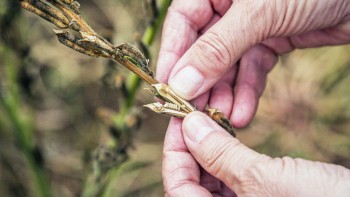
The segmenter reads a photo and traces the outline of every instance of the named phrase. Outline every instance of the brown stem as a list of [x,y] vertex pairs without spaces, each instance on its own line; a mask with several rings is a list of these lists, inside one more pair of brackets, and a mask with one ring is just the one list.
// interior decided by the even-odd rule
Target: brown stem
[[149,75],[141,70],[133,64],[131,62],[127,61],[120,60],[120,58],[115,58],[114,60],[120,63],[131,71],[135,73],[137,75],[144,81],[150,85],[154,84],[158,84],[160,82],[153,78]]

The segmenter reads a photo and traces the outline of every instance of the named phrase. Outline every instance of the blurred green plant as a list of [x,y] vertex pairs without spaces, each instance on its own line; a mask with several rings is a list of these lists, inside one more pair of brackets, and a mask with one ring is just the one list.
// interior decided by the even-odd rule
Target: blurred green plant
[[[30,115],[30,109],[23,102],[21,92],[26,87],[20,87],[19,78],[22,69],[30,60],[26,59],[28,47],[19,41],[23,39],[16,24],[20,11],[20,7],[16,2],[8,0],[5,7],[9,8],[1,16],[0,24],[1,38],[4,45],[0,45],[0,57],[3,65],[2,80],[0,80],[0,107],[3,111],[3,116],[7,118],[2,120],[6,122],[8,131],[12,132],[15,138],[15,142],[25,158],[32,178],[31,184],[33,188],[33,196],[46,197],[51,195],[49,183],[45,173],[43,160],[41,150],[36,143],[33,128],[33,121]],[[5,151],[7,147],[2,147],[0,151]]]
[[258,151],[273,156],[289,156],[334,163],[350,167],[349,155],[350,151],[350,93],[348,90],[348,85],[350,81],[350,63],[348,53],[350,46],[339,46],[337,47],[328,47],[305,50],[296,50],[291,54],[283,56],[279,64],[272,72],[269,78],[269,82],[260,103],[260,107],[256,121],[260,121],[259,128],[254,128],[254,130],[262,130],[266,132],[260,136],[263,140],[258,144],[253,147]]
[[[120,108],[118,112],[113,112],[112,110],[100,108],[97,113],[103,120],[109,131],[109,135],[108,139],[102,142],[98,148],[94,151],[93,162],[93,173],[88,177],[84,188],[82,192],[82,196],[104,196],[105,190],[114,174],[119,168],[128,158],[128,150],[132,145],[133,133],[138,130],[141,123],[140,116],[133,110],[136,94],[141,85],[141,80],[134,74],[130,74],[125,78],[118,73],[113,76],[115,80],[114,86],[120,92],[122,97],[118,98]],[[4,112],[12,124],[16,139],[27,159],[34,176],[36,192],[33,196],[51,196],[49,181],[45,180],[45,175],[43,169],[39,162],[44,162],[35,157],[38,153],[41,158],[40,149],[37,149],[34,143],[33,121],[24,118],[28,112],[22,113],[20,98],[22,96],[19,90],[23,87],[18,87],[18,78],[20,69],[16,68],[16,64],[12,61],[16,58],[11,55],[12,51],[17,52],[17,47],[13,45],[18,43],[19,36],[17,36],[14,43],[7,38],[3,38],[3,43],[8,43],[12,50],[8,50],[6,46],[1,48],[1,53],[4,57],[4,79],[0,82],[6,84],[1,84],[0,105],[5,109]],[[167,8],[171,1],[169,0],[162,0],[159,9],[154,1],[147,1],[153,13],[152,17],[144,35],[138,42],[144,53],[149,55],[149,49],[158,30],[165,16]],[[33,1],[20,1],[28,6],[27,8],[59,26],[65,25],[55,19],[50,13],[59,14],[39,1]],[[9,8],[2,18],[2,36],[11,34],[6,34],[10,27],[9,23],[15,20],[19,13]],[[75,7],[70,7],[79,13],[79,3],[67,0],[63,2]],[[20,7],[17,2],[13,1],[8,1],[8,8],[14,6],[18,11]],[[38,6],[44,10],[50,10],[54,12],[43,13],[32,5]],[[19,60],[27,61],[28,58],[20,56]],[[6,124],[7,120],[1,119],[1,123]],[[59,6],[60,4],[55,4],[55,1],[47,1]],[[52,72],[47,73],[52,75]],[[48,80],[51,80],[49,76]]]
[[[135,110],[135,99],[137,91],[140,89],[142,81],[136,74],[131,73],[124,79],[117,72],[114,77],[114,84],[122,95],[119,99],[119,104],[120,108],[118,112],[113,112],[107,109],[100,108],[98,112],[99,116],[103,119],[106,125],[109,125],[110,136],[109,140],[95,150],[94,157],[93,176],[88,178],[84,188],[82,196],[88,197],[95,196],[106,196],[108,193],[108,185],[111,181],[120,171],[120,165],[127,160],[127,150],[132,144],[133,133],[139,129],[141,122],[138,110]],[[137,42],[139,47],[146,56],[147,59],[151,59],[149,50],[158,31],[165,17],[166,13],[171,1],[169,0],[162,0],[158,9],[154,0],[145,3],[149,5],[152,12],[150,22],[143,34],[142,39]],[[145,167],[143,164],[137,167]]]

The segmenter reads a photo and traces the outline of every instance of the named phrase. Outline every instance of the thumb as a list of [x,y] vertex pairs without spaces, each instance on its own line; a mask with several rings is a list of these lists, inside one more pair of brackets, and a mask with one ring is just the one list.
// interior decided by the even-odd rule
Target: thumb
[[[234,19],[242,19],[242,10],[248,10],[246,3],[242,0],[241,3],[237,3],[228,10],[225,15],[210,28],[200,37],[196,41],[181,58],[174,67],[170,74],[168,82],[174,91],[182,97],[188,100],[190,100],[198,96],[211,88],[237,61],[247,49],[260,42],[263,36],[261,29],[257,27],[261,20],[261,8],[257,5],[260,3],[253,4],[249,10],[249,14],[245,15],[245,20],[231,20]],[[248,24],[248,21],[255,21],[255,25]]]
[[350,170],[340,166],[318,162],[314,162],[301,159],[294,159],[287,157],[273,159],[265,155],[260,154],[248,148],[231,136],[208,117],[204,114],[200,112],[194,112],[185,117],[183,124],[183,132],[184,140],[188,149],[199,164],[208,172],[223,182],[239,196],[348,196],[350,189]]
[[230,135],[207,116],[204,114],[198,111],[191,113],[184,119],[183,126],[184,140],[189,150],[198,162],[205,170],[225,183],[228,187],[238,186],[244,176],[246,171],[255,163],[262,162],[269,159],[269,157],[258,153],[248,148]]

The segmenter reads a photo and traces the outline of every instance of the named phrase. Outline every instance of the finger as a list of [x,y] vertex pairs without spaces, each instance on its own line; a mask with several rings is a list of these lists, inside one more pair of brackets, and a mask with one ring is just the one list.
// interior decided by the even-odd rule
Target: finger
[[214,196],[230,197],[234,197],[236,196],[234,192],[218,179],[209,173],[207,172],[202,168],[201,167],[201,172],[200,185],[209,191]]
[[207,172],[202,168],[201,167],[200,184],[200,185],[206,189],[212,194],[220,194],[221,192],[221,183],[218,179]]
[[346,44],[350,43],[350,24],[348,21],[348,23],[337,25],[337,27],[331,28],[326,29],[312,32],[308,32],[297,36],[294,36],[290,38],[290,42],[297,48],[304,48],[317,47],[324,46],[337,45]]
[[216,13],[217,13],[221,16],[223,16],[227,11],[232,4],[232,0],[210,0],[211,3]]
[[209,1],[195,0],[188,1],[186,0],[174,0],[168,10],[167,15],[165,21],[163,25],[162,40],[157,64],[157,70],[156,75],[159,81],[166,83],[171,69],[173,66],[189,47],[194,43],[198,36],[198,31],[204,27],[212,17],[213,13]]
[[223,81],[220,81],[212,88],[211,93],[210,100],[209,104],[210,108],[214,108],[218,109],[222,112],[223,112],[228,118],[231,113],[232,108],[233,104],[233,95],[232,86],[227,83]]
[[200,30],[198,38],[200,36],[201,36],[210,28],[218,21],[221,19],[221,16],[217,15],[219,14],[214,14],[212,18],[209,22],[204,28]]
[[[232,68],[229,72],[225,74],[220,82],[213,87],[211,91],[208,91],[205,93],[196,98],[193,102],[196,107],[202,112],[205,108],[208,103],[210,108],[216,108],[223,112],[224,112],[228,118],[232,108],[232,98],[233,100],[232,91],[232,87],[227,84],[232,84],[234,79],[236,75],[236,69]],[[221,88],[221,84],[226,84],[222,87]],[[210,102],[209,100],[210,97]]]
[[222,182],[221,183],[221,192],[223,197],[237,197],[237,196],[233,191]]
[[211,6],[212,4],[212,8],[214,12],[214,13],[210,21],[201,29],[200,33],[202,34],[206,31],[218,21],[227,11],[230,7],[232,3],[232,0],[210,0]]
[[232,113],[230,118],[234,126],[239,127],[243,127],[247,125],[253,118],[257,109],[259,99],[265,87],[267,74],[276,63],[277,59],[275,53],[268,48],[263,45],[257,45],[250,50],[243,56],[241,60],[238,74],[235,86],[234,95],[234,100]]
[[272,159],[267,156],[259,154],[243,145],[236,139],[231,136],[204,114],[199,112],[193,112],[184,119],[183,126],[184,140],[189,150],[193,155],[199,164],[208,172],[221,180],[239,196],[346,196],[349,192],[350,174],[350,170],[340,166],[316,162],[307,161],[302,159],[292,159],[288,157],[278,158]]
[[263,44],[264,45],[268,47],[272,50],[277,54],[280,55],[290,52],[295,49],[295,47],[289,38],[272,38],[264,41]]
[[264,162],[259,162],[254,165],[246,176],[246,181],[242,186],[243,195],[246,196],[348,196],[350,191],[350,170],[340,166],[318,162],[314,162],[301,159],[293,159],[289,157],[279,158],[269,159]]
[[184,119],[183,126],[184,140],[189,150],[195,158],[198,163],[208,172],[224,182],[225,184],[236,192],[239,188],[241,179],[249,168],[251,166],[256,162],[259,162],[264,160],[266,156],[261,155],[243,145],[236,139],[231,136],[206,115],[200,112],[193,112]]
[[234,82],[236,77],[237,77],[238,67],[236,63],[235,65],[233,65],[229,71],[221,78],[221,81],[225,82],[229,84],[233,85]]
[[218,179],[204,170],[205,169],[201,168],[201,172],[200,185],[209,191],[213,196],[230,197],[235,197],[236,195],[234,192]]
[[346,23],[344,24],[340,24],[335,27],[322,30],[312,31],[313,32],[308,32],[288,38],[272,38],[264,41],[263,43],[270,48],[275,51],[276,54],[281,55],[289,52],[297,48],[299,49],[306,48],[325,46],[334,45],[346,44],[350,42],[350,23]]
[[193,105],[200,111],[203,111],[208,103],[209,98],[210,94],[209,90],[208,92],[206,92],[201,95],[192,101]]
[[[223,17],[201,36],[181,58],[174,67],[169,77],[169,85],[182,97],[189,100],[196,97],[211,88],[231,67],[242,55],[246,50],[256,43],[260,42],[261,37],[259,33],[255,31],[253,26],[246,24],[246,20],[254,21],[259,14],[247,15],[248,19],[243,20],[232,20],[233,18],[242,19],[242,10],[247,10],[245,3],[237,3],[229,9]],[[257,10],[251,9],[252,13],[258,10],[258,7]]]
[[166,196],[180,196],[187,193],[193,193],[194,196],[210,196],[209,192],[199,185],[199,180],[200,174],[198,165],[192,156],[188,151],[183,139],[181,129],[181,120],[173,118],[171,120],[166,134],[163,151],[163,163],[162,172],[164,188]]
[[[227,11],[225,15],[202,36],[198,39],[177,63],[169,76],[169,84],[179,95],[187,99],[191,99],[210,89],[239,57],[248,49],[252,46],[270,37],[283,37],[294,36],[322,29],[332,27],[344,21],[348,13],[348,5],[342,1],[325,1],[320,3],[319,1],[306,1],[302,3],[297,2],[272,1],[257,1],[253,4],[249,1],[238,1]],[[345,41],[350,39],[344,31],[340,36],[345,37]]]

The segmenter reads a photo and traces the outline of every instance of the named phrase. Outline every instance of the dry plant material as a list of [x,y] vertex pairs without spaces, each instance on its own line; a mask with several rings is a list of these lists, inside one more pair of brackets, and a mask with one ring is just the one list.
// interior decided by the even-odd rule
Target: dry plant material
[[[149,67],[149,60],[134,46],[128,43],[113,45],[94,31],[85,21],[80,15],[79,9],[80,5],[77,1],[71,0],[18,0],[23,8],[43,18],[58,27],[60,30],[53,30],[61,43],[79,52],[93,57],[97,57],[101,56],[107,58],[113,59],[137,75],[152,87],[151,93],[166,102],[163,104],[159,103],[155,103],[144,105],[155,112],[177,117],[183,118],[188,114],[196,110],[189,102],[175,94],[168,85],[161,83],[155,79],[153,74]],[[223,113],[216,109],[207,110],[212,119],[214,120],[224,128],[232,135],[235,136],[233,128],[230,122]]]

